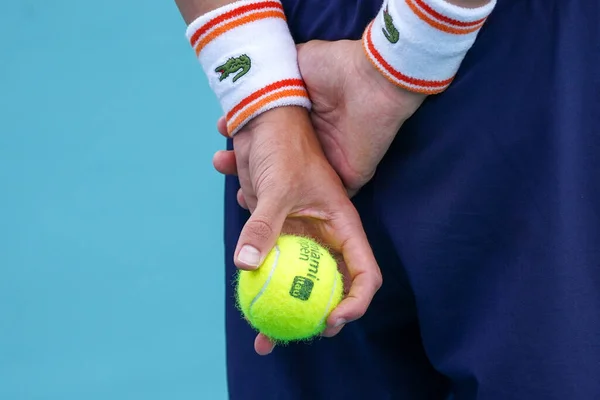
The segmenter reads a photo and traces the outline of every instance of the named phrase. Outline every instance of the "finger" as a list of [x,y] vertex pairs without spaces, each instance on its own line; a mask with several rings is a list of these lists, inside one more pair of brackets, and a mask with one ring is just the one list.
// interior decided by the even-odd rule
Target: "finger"
[[338,334],[342,330],[345,325],[341,325],[341,326],[334,328],[327,328],[321,335],[321,336],[326,337],[332,337]]
[[226,118],[222,116],[219,119],[217,122],[217,129],[219,133],[223,136],[227,138],[229,138],[229,136],[227,130],[227,125]]
[[352,198],[358,194],[359,190],[360,189],[347,189],[348,197],[351,198]]
[[257,354],[262,355],[262,356],[270,354],[273,350],[275,346],[275,345],[269,338],[262,334],[258,334],[255,340],[254,345],[255,350]]
[[337,228],[341,234],[340,238],[342,245],[341,251],[351,279],[351,284],[347,295],[337,307],[333,310],[328,318],[327,324],[328,328],[338,328],[349,322],[356,320],[364,315],[372,299],[383,283],[381,273],[361,224],[357,211],[352,207],[344,210],[340,214],[347,220],[342,223],[336,222]]
[[234,261],[236,266],[241,269],[253,270],[259,267],[262,262],[274,246],[280,234],[284,222],[288,214],[289,210],[282,199],[266,198],[264,196],[258,200],[256,207],[248,220],[245,224],[239,238]]
[[237,193],[237,201],[241,208],[248,210],[249,208],[246,201],[242,191],[242,189],[239,189]]
[[234,151],[230,150],[220,150],[215,153],[213,157],[213,165],[216,170],[221,173],[225,175],[237,175],[237,166],[236,159]]

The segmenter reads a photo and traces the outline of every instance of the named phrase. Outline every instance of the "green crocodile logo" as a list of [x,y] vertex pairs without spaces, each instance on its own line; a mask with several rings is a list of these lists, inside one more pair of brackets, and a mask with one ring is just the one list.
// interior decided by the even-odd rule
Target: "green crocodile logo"
[[233,78],[232,81],[234,83],[246,74],[247,74],[251,67],[251,59],[247,55],[243,54],[242,56],[229,58],[225,63],[219,66],[215,70],[215,72],[220,74],[219,81],[222,81],[228,78],[230,74],[237,73]]
[[399,33],[395,26],[394,27],[393,19],[389,13],[387,6],[383,13],[385,28],[382,28],[383,33],[387,40],[393,44],[397,43],[399,39]]

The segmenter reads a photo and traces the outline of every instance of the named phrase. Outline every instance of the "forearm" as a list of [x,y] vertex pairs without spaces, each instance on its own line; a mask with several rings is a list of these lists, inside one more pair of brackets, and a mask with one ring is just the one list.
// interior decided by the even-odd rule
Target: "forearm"
[[489,3],[490,3],[491,0],[444,0],[451,4],[461,7],[468,8],[474,8],[481,7]]
[[198,17],[216,9],[222,6],[235,2],[237,0],[174,0],[186,24],[189,24]]

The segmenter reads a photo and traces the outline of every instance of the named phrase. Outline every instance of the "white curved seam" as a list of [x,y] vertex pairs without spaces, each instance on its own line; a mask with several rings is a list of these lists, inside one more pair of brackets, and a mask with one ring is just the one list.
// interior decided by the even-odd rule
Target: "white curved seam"
[[257,294],[250,304],[249,307],[249,311],[251,315],[252,313],[252,308],[253,306],[260,297],[266,290],[273,276],[275,270],[277,266],[280,253],[279,247],[276,245],[274,249],[276,253],[274,261],[268,276],[260,291]]
[[334,282],[330,296],[329,300],[326,307],[325,313],[319,322],[318,326],[322,325],[326,319],[329,313],[329,310],[333,301],[333,297],[335,293],[335,290],[337,286],[337,280],[335,276],[334,278]]

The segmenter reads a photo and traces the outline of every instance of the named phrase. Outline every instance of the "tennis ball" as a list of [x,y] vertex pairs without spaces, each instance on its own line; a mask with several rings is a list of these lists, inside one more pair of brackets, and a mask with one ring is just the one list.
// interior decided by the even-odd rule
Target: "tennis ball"
[[288,342],[310,339],[323,331],[326,326],[326,320],[330,313],[341,301],[343,292],[343,281],[334,258],[327,250],[312,239],[291,235],[282,235],[259,268],[253,271],[239,271],[237,278],[237,303],[242,313],[253,327],[276,342],[284,344]]

